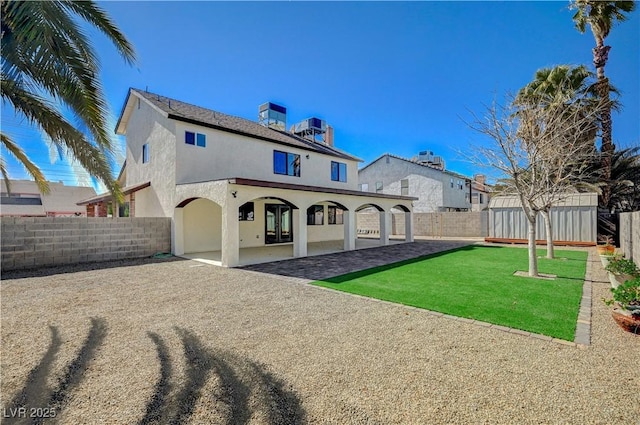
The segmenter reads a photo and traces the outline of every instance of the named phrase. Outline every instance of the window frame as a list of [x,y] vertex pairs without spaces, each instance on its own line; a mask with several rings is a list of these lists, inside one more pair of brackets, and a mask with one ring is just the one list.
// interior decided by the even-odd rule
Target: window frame
[[[344,225],[344,210],[336,206],[330,205],[327,208],[327,219],[329,225]],[[340,220],[337,220],[339,216]],[[333,215],[332,211],[333,209]],[[332,219],[333,216],[333,221]]]
[[[295,177],[300,177],[301,173],[301,167],[300,154],[299,154],[277,150],[273,150],[273,173],[279,175],[285,175]],[[277,166],[276,157],[284,158],[284,172],[279,172]]]
[[145,164],[149,163],[150,157],[149,147],[149,143],[145,143],[142,147],[142,163]]
[[[307,208],[307,226],[317,226],[324,225],[324,205],[315,204]],[[318,223],[316,219],[318,217],[318,213],[320,213],[320,222]]]
[[194,131],[186,130],[185,131],[184,141],[186,145],[206,148],[206,134]]
[[409,180],[407,179],[401,179],[401,196],[408,196],[409,192]]
[[247,202],[238,208],[238,221],[255,221],[255,207],[254,202]]
[[330,172],[331,176],[331,181],[341,182],[346,183],[347,181],[347,164],[342,162],[335,161],[331,161],[331,165]]

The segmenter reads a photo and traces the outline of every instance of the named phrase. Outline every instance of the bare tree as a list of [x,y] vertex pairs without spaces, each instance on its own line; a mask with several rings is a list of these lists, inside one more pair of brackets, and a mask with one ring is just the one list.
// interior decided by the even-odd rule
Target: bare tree
[[[582,99],[577,97],[564,99],[555,106],[542,108],[535,104],[520,105],[513,96],[508,96],[506,105],[492,104],[481,118],[474,116],[476,122],[469,124],[472,129],[488,137],[489,144],[474,147],[470,159],[477,165],[493,168],[504,177],[502,182],[505,193],[515,194],[519,197],[523,211],[528,221],[529,276],[539,276],[536,251],[536,228],[538,212],[548,217],[552,206],[576,191],[576,186],[585,179],[590,169],[588,165],[595,152],[593,144],[586,143],[585,131],[591,131],[600,109],[592,101],[589,108],[581,107]],[[547,235],[552,235],[551,220],[547,220]],[[553,257],[553,242],[550,238],[549,253]]]

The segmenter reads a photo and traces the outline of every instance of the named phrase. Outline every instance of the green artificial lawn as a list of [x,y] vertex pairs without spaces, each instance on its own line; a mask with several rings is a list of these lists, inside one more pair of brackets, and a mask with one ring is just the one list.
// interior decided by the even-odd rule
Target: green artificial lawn
[[[539,272],[556,275],[556,280],[547,280],[514,276],[514,271],[528,271],[528,250],[520,248],[476,246],[468,246],[463,248],[365,270],[314,282],[317,285],[342,291],[417,307],[519,329],[571,341],[574,337],[586,266],[587,253],[583,251],[556,251],[556,260],[542,258],[538,260]],[[545,256],[545,250],[538,250],[538,256]]]

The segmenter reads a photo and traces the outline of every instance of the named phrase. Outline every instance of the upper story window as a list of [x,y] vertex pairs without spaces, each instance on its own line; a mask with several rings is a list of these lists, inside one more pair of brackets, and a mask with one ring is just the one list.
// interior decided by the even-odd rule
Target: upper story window
[[407,179],[402,179],[401,182],[401,195],[404,196],[408,196],[409,192],[409,180]]
[[200,147],[206,147],[206,135],[199,133],[192,132],[188,131],[185,131],[185,143],[191,145],[196,145]]
[[368,183],[361,183],[363,184],[359,184],[359,187],[360,191],[365,192],[369,191],[368,190]]
[[338,162],[332,161],[331,164],[331,181],[347,182],[347,167],[345,163]]
[[381,181],[379,181],[375,183],[376,194],[377,193],[381,193],[383,190],[383,182]]
[[274,150],[273,160],[274,168],[274,173],[279,174],[300,177],[300,155],[296,154],[290,153]]
[[323,225],[324,221],[324,206],[320,205],[313,205],[307,209],[307,225]]
[[454,186],[454,179],[452,178],[450,178],[450,187],[453,188]]
[[464,188],[464,182],[461,180],[457,180],[457,185],[460,190],[463,190]]
[[149,161],[149,147],[148,143],[142,145],[142,163],[148,163]]

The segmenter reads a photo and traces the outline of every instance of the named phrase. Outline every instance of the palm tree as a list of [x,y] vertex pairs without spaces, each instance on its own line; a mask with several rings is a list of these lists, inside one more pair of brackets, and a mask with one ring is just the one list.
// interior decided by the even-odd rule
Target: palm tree
[[[126,62],[131,65],[135,60],[133,47],[101,8],[91,1],[23,1],[1,0],[1,20],[2,64],[1,98],[12,106],[15,112],[25,117],[27,121],[45,133],[59,150],[70,152],[88,172],[99,179],[117,196],[121,196],[120,190],[112,175],[108,159],[111,155],[112,145],[107,126],[108,107],[98,78],[99,68],[98,60],[90,41],[77,22],[83,20],[99,30],[111,40]],[[48,188],[44,175],[22,150],[17,142],[3,131],[0,136],[4,147],[22,163],[27,171],[36,181],[41,191],[46,192]],[[60,111],[61,107],[68,108],[87,131],[80,131]],[[9,180],[4,159],[0,163],[0,170],[9,188]]]
[[[614,151],[611,160],[611,176],[610,180],[611,194],[609,207],[619,212],[627,212],[640,210],[640,147],[633,147]],[[594,177],[588,183],[592,186],[601,186],[600,178],[601,172],[599,157],[596,157],[591,165]]]
[[[573,17],[576,27],[581,33],[585,32],[588,23],[596,41],[596,46],[593,50],[593,62],[596,69],[598,81],[598,93],[602,100],[608,101],[610,92],[609,82],[605,75],[604,69],[608,59],[608,54],[611,48],[605,45],[605,40],[616,21],[622,22],[627,19],[626,15],[635,9],[635,2],[631,0],[619,1],[585,0],[572,0],[571,7],[577,10]],[[602,144],[601,149],[603,153],[602,157],[603,179],[608,183],[611,177],[611,157],[615,149],[612,139],[612,131],[611,112],[610,108],[605,108],[602,115]],[[602,205],[608,205],[611,190],[607,185],[603,188]]]

